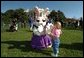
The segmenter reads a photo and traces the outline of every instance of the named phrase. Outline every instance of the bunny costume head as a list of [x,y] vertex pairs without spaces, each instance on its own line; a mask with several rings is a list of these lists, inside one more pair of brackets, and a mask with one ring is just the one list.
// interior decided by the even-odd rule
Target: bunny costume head
[[33,29],[34,34],[39,35],[39,36],[44,34],[42,34],[42,33],[44,29],[44,27],[45,27],[48,20],[48,17],[47,17],[49,13],[50,13],[48,8],[45,9],[39,8],[36,6],[33,11],[34,11],[34,16],[35,14],[34,18],[35,20],[34,21],[34,25],[38,27],[36,28],[35,26]]

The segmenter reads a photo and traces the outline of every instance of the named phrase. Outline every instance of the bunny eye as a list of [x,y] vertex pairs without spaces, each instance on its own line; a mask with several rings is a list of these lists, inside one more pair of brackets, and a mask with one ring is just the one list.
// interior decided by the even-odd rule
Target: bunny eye
[[39,20],[35,20],[38,22],[39,22]]
[[44,22],[47,20],[42,20]]

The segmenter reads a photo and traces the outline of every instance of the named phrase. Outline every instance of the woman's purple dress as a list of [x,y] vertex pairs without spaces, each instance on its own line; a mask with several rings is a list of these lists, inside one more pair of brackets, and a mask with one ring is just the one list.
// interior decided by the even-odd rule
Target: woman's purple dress
[[40,49],[47,48],[50,44],[51,46],[51,39],[48,35],[44,35],[38,36],[33,34],[31,42],[32,48]]

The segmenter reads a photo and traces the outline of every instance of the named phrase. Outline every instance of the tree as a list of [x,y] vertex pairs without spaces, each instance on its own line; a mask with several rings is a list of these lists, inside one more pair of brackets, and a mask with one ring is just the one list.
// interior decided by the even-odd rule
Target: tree
[[59,10],[58,10],[57,14],[58,12],[57,16],[58,14],[58,20],[63,21],[66,19],[66,18],[63,12]]
[[16,9],[15,12],[14,17],[19,18],[20,17],[24,19],[25,20],[27,20],[27,16],[25,12],[24,13],[24,9],[20,8],[18,9]]
[[54,21],[64,21],[65,17],[66,18],[63,12],[59,10],[57,12],[54,10],[53,9],[49,15]]
[[14,18],[14,13],[15,11],[11,9],[9,10],[8,10],[4,13],[10,18]]
[[2,18],[5,23],[9,23],[11,20],[11,18],[14,18],[14,10],[10,9],[11,10],[8,10],[4,13],[2,15],[3,18]]
[[64,26],[63,23],[64,25],[64,21],[66,18],[63,12],[59,10],[57,12],[57,16],[58,20],[62,23],[62,26]]
[[81,28],[83,28],[83,19],[84,18],[80,17],[80,22],[79,20]]
[[54,10],[53,9],[49,15],[50,18],[53,19],[53,22],[57,20],[57,12]]

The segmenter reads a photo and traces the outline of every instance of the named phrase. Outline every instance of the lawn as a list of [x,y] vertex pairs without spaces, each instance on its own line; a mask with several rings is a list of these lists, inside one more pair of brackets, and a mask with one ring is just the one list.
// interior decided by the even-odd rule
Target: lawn
[[[52,48],[45,49],[41,51],[39,50],[32,49],[30,44],[31,42],[32,31],[31,33],[28,28],[22,28],[20,29],[16,32],[9,32],[5,31],[1,32],[1,57],[51,57],[52,49]],[[77,30],[69,30],[63,29],[63,34],[62,34],[60,39],[61,41],[60,46],[60,50],[59,57],[83,57],[83,31]]]

